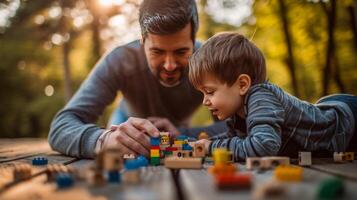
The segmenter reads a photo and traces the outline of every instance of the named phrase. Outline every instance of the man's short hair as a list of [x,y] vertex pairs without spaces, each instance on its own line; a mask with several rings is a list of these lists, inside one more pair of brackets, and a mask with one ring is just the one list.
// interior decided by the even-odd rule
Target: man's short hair
[[195,0],[144,0],[140,6],[139,13],[139,21],[141,29],[142,36],[146,37],[148,33],[162,35],[172,34],[177,32],[181,30],[189,23],[191,23],[191,37],[194,42],[195,40],[195,36],[197,32],[198,28],[198,17],[197,8]]
[[189,78],[192,84],[197,87],[202,85],[202,78],[207,74],[213,74],[221,82],[230,86],[232,86],[240,74],[246,74],[250,76],[253,85],[266,81],[266,68],[264,55],[253,43],[243,36],[237,33],[226,32],[224,33],[217,34],[209,39],[207,41],[203,46],[194,52],[189,61]]

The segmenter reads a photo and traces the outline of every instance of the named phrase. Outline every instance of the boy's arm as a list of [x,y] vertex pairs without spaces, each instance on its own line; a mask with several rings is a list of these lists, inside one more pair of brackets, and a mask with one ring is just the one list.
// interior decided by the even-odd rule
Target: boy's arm
[[233,153],[235,160],[245,159],[247,157],[256,157],[277,155],[281,146],[281,127],[284,121],[284,110],[278,98],[268,90],[262,88],[257,92],[251,94],[248,102],[247,124],[248,135],[243,139],[239,137],[234,137],[226,139],[213,140],[210,146],[210,152],[216,148],[229,148]]

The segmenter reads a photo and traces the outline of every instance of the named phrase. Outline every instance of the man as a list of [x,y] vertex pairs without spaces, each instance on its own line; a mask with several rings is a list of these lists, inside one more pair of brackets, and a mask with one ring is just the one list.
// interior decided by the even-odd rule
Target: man
[[[170,131],[175,135],[179,134],[175,126],[187,127],[189,118],[202,102],[202,95],[192,87],[188,80],[187,74],[188,58],[194,52],[195,37],[198,27],[198,17],[196,5],[194,0],[144,0],[140,6],[139,19],[142,35],[142,40],[133,42],[116,48],[103,57],[97,64],[71,100],[56,116],[51,125],[49,136],[49,143],[53,149],[70,156],[93,158],[96,152],[104,148],[114,146],[120,149],[122,153],[131,153],[148,155],[150,147],[149,137],[159,137],[159,129]],[[124,99],[124,113],[131,117],[126,121],[107,130],[98,127],[94,124],[104,110],[115,98],[118,91],[122,92]],[[150,117],[151,121],[144,119]]]

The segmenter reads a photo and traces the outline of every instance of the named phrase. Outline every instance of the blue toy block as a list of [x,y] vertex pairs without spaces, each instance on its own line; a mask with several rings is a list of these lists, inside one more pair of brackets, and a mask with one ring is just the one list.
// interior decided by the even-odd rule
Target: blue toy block
[[108,182],[113,183],[120,183],[121,179],[121,175],[120,175],[119,171],[115,170],[116,171],[109,171],[108,174]]
[[141,167],[140,162],[141,161],[139,161],[135,159],[136,160],[126,160],[124,164],[125,169],[128,170],[135,170],[140,168]]
[[188,140],[188,136],[184,135],[180,135],[176,137],[176,141],[177,140],[181,141]]
[[155,137],[151,137],[150,140],[151,147],[152,146],[159,146],[161,141],[160,137],[156,137],[155,139]]
[[47,165],[48,163],[48,159],[44,157],[35,157],[32,161],[32,165],[37,165],[35,166],[43,165]]
[[74,180],[72,176],[66,173],[61,173],[56,176],[56,180],[57,188],[59,189],[68,188],[72,186],[73,186],[74,182]]
[[149,161],[145,156],[141,155],[136,158],[136,159],[140,164],[140,166],[144,167],[149,165]]
[[182,149],[184,150],[187,150],[192,151],[193,149],[189,144],[186,144],[182,145]]

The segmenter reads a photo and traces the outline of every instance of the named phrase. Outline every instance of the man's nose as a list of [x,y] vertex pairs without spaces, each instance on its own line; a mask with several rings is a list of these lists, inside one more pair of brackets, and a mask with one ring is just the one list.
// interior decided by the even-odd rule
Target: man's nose
[[174,71],[177,67],[176,61],[175,60],[173,56],[171,55],[167,55],[165,59],[164,67],[166,71]]

